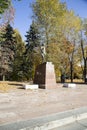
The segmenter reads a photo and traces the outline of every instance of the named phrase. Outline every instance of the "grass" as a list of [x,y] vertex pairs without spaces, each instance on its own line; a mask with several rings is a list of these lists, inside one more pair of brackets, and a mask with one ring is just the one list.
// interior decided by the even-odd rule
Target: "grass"
[[[0,92],[9,92],[10,90],[17,89],[17,88],[22,86],[24,82],[16,82],[4,81],[0,81]],[[74,79],[73,82],[78,83],[83,83],[85,82],[81,79]],[[65,82],[70,82],[70,80],[65,80]]]
[[19,87],[20,87],[21,82],[20,84],[20,82],[16,82],[4,81],[0,81],[0,92],[7,92],[11,90],[16,89]]
[[[83,83],[85,82],[81,79],[73,79],[73,82],[78,83]],[[67,82],[71,82],[72,81],[68,79],[64,80]]]

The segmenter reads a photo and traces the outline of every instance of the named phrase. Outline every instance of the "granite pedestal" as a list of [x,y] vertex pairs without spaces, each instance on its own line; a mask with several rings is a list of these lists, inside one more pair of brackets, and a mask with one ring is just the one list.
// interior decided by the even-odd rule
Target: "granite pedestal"
[[46,62],[42,64],[41,64],[37,67],[35,72],[34,81],[33,80],[34,84],[38,84],[39,86],[39,88],[45,89],[49,89],[56,88],[57,87],[55,73],[54,68],[54,64],[53,66],[52,62]]

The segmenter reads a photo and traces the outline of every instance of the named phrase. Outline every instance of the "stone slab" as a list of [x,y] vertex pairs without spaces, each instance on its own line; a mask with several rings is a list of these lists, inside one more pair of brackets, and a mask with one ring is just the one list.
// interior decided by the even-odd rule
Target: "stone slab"
[[76,88],[76,84],[74,83],[65,83],[64,82],[63,87],[72,88]]
[[39,88],[38,84],[28,85],[30,84],[24,84],[23,87],[25,89],[38,89]]

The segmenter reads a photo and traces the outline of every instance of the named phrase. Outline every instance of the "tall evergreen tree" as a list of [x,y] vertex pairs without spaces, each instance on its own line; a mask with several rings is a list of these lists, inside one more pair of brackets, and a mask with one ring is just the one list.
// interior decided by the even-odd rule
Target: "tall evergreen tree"
[[1,44],[1,63],[0,67],[1,75],[3,76],[3,80],[5,80],[5,76],[9,74],[7,73],[12,71],[12,67],[14,58],[15,46],[15,38],[13,34],[14,34],[13,28],[12,28],[10,24],[8,24],[5,30],[5,34],[4,32],[3,37],[4,40]]
[[23,75],[22,75],[21,71],[22,73],[22,69],[21,65],[23,62],[23,54],[25,51],[25,43],[24,43],[20,34],[18,30],[14,30],[15,38],[16,43],[15,44],[15,49],[16,47],[15,51],[15,55],[13,65],[13,71],[11,76],[12,80],[16,80],[17,81],[22,80]]
[[40,50],[36,48],[39,47],[39,33],[36,25],[33,21],[32,24],[30,27],[29,31],[27,32],[26,39],[27,44],[26,45],[26,50],[24,56],[24,62],[22,66],[22,68],[24,72],[26,78],[28,79],[32,79],[33,78],[34,70],[34,57],[37,52],[38,54],[38,50]]
[[27,40],[25,41],[27,42],[26,47],[26,51],[31,51],[32,52],[34,48],[38,46],[39,44],[39,34],[38,29],[35,23],[36,22],[32,22],[32,26],[31,24],[29,31],[25,33],[27,33],[27,35],[25,35]]

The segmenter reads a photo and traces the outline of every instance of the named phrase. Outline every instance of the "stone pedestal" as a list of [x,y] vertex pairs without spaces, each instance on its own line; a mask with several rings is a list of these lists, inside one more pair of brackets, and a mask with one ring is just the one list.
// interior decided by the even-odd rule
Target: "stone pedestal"
[[38,84],[39,86],[39,88],[46,89],[56,88],[57,87],[56,83],[56,79],[55,75],[54,66],[52,63],[53,62],[46,62],[44,63],[39,65],[36,69],[36,70],[34,78],[34,84]]

